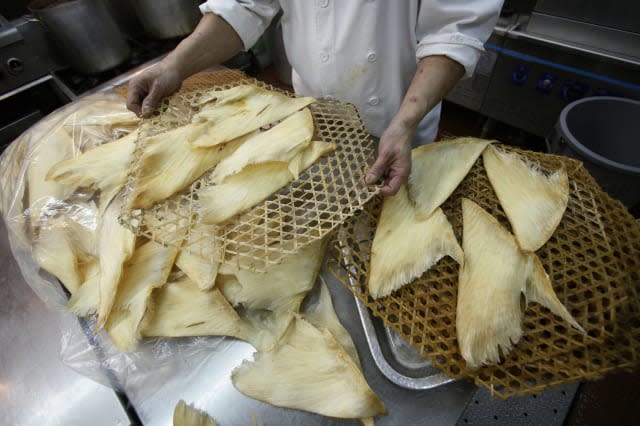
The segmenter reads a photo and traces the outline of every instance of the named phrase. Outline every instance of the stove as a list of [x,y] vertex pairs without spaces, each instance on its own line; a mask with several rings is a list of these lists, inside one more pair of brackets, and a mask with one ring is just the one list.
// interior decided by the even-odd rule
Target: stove
[[585,97],[600,96],[617,96],[640,100],[640,3],[617,0],[602,2],[595,0],[538,0],[527,9],[501,18],[485,48],[485,52],[472,79],[462,80],[448,96],[448,100],[473,110],[494,121],[504,123],[529,134],[544,138],[551,131],[564,107],[571,102]]
[[128,39],[131,50],[131,54],[125,62],[111,69],[95,74],[83,74],[78,72],[71,68],[67,68],[52,72],[57,81],[69,89],[72,94],[76,97],[97,87],[104,83],[117,77],[143,64],[160,57],[175,48],[181,39],[176,39],[161,40],[149,39]]
[[160,40],[141,37],[127,39],[131,49],[131,54],[127,60],[116,67],[96,74],[83,74],[62,63],[49,42],[46,32],[39,23],[28,17],[21,17],[12,21],[0,20],[0,90],[0,149],[2,150],[25,130],[52,111],[101,86],[143,65],[159,59],[178,45],[180,38]]

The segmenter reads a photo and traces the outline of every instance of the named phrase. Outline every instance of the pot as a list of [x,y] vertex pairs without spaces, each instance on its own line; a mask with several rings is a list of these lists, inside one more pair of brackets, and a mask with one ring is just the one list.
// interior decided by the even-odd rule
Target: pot
[[203,1],[199,0],[133,0],[132,2],[139,20],[148,34],[156,38],[161,39],[172,38],[187,35],[193,31],[202,16],[198,6]]
[[130,49],[112,15],[103,0],[37,0],[31,2],[27,8],[48,28],[61,54],[73,68],[79,72],[87,74],[97,73],[117,66],[129,57]]
[[570,103],[563,109],[556,125],[547,139],[547,147],[550,152],[568,156],[581,160],[590,173],[602,188],[612,196],[620,200],[629,208],[640,205],[640,144],[637,139],[640,132],[640,101],[616,97],[600,97],[586,98]]

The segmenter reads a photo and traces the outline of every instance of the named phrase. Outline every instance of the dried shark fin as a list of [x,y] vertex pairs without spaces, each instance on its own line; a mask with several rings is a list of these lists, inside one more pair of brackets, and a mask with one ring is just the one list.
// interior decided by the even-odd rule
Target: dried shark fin
[[144,142],[144,151],[140,160],[139,172],[136,185],[133,191],[133,198],[132,207],[137,208],[149,208],[156,202],[166,199],[177,192],[184,189],[209,170],[216,166],[220,161],[233,153],[248,137],[237,138],[221,146],[206,148],[194,147],[191,142],[200,138],[209,138],[211,129],[207,123],[186,125],[151,137]]
[[203,93],[192,102],[193,105],[203,107],[201,110],[205,110],[209,113],[225,105],[234,104],[251,95],[254,91],[254,86],[245,84],[222,90],[210,90]]
[[524,162],[517,154],[504,152],[494,147],[488,147],[483,154],[483,160],[488,177],[511,224],[519,246],[524,250],[533,252],[542,247],[551,236],[560,222],[568,204],[569,190],[568,176],[564,166],[551,175],[547,176]]
[[418,219],[415,208],[408,197],[406,186],[403,185],[397,194],[384,200],[380,217],[372,245],[370,271],[368,286],[371,296],[376,299],[385,296],[409,283],[420,276],[443,257],[447,255],[462,264],[463,253],[456,239],[450,224],[441,209],[437,209],[426,219]]
[[482,152],[491,142],[487,140],[472,138],[459,138],[453,140],[434,143],[421,146],[412,150],[412,171],[408,181],[409,195],[416,205],[418,217],[423,218],[429,217],[454,191],[467,174]]
[[144,317],[140,327],[142,336],[153,337],[174,337],[197,336],[229,336],[246,340],[245,328],[241,319],[224,297],[219,290],[201,291],[195,283],[187,278],[176,282],[171,282],[166,284],[152,293],[152,302]]
[[290,297],[295,295],[304,294],[313,288],[324,257],[325,240],[317,240],[300,249],[297,253],[286,257],[281,263],[271,266],[264,272],[254,272],[244,269],[235,267],[234,275],[238,281],[225,281],[221,283],[220,289],[233,306],[241,304],[248,309],[266,309],[274,311],[287,302]]
[[[250,208],[279,190],[295,178],[290,171],[290,163],[278,162],[270,162],[257,164],[245,167],[241,172],[227,177],[220,185],[213,185],[200,191],[200,202],[201,208],[200,215],[204,223],[219,224]],[[335,144],[313,141],[309,147],[299,154],[301,163],[300,170],[305,169],[314,163],[318,158],[335,149]],[[298,161],[296,156],[291,162]]]
[[196,225],[189,231],[189,238],[185,241],[185,245],[179,253],[176,260],[176,266],[186,274],[190,279],[196,283],[201,290],[209,290],[214,286],[219,267],[220,249],[215,239],[203,225]]
[[218,423],[210,416],[205,412],[196,408],[190,404],[186,404],[184,400],[180,400],[174,409],[173,418],[173,426],[218,426]]
[[79,261],[72,237],[69,233],[67,227],[53,225],[43,226],[40,229],[38,238],[34,248],[34,256],[38,263],[42,268],[56,277],[61,281],[66,289],[72,294],[78,290],[82,283],[83,279],[80,269]]
[[457,337],[462,355],[466,362],[468,368],[475,368],[484,364],[497,363],[500,359],[500,351],[505,355],[517,343],[522,335],[521,322],[522,313],[520,305],[520,296],[526,284],[529,269],[527,256],[520,251],[514,237],[498,223],[496,219],[472,201],[467,199],[462,199],[463,217],[463,234],[464,264],[460,273],[456,320]]
[[59,162],[72,157],[74,149],[73,141],[62,127],[58,128],[49,134],[40,136],[41,139],[36,139],[35,133],[31,140],[36,144],[29,154],[29,163],[26,171],[29,206],[29,211],[32,227],[36,228],[41,218],[46,211],[48,205],[52,202],[64,200],[76,189],[57,182],[52,182],[47,179],[47,172],[52,166]]
[[561,303],[554,292],[549,279],[539,259],[535,254],[522,251],[519,247],[514,236],[505,229],[489,214],[472,201],[464,198],[462,202],[464,231],[463,242],[465,261],[460,276],[456,323],[458,340],[462,354],[469,368],[474,368],[484,364],[497,363],[501,355],[506,355],[522,336],[521,321],[523,316],[520,304],[521,293],[525,293],[527,299],[541,304],[582,332],[585,332]]
[[585,331],[577,322],[568,311],[564,305],[560,301],[554,291],[548,275],[547,275],[541,262],[537,255],[531,253],[529,256],[530,267],[532,269],[529,275],[529,280],[525,289],[525,294],[527,301],[536,302],[544,306],[567,322],[581,332],[585,334]]
[[84,271],[84,281],[77,291],[73,293],[67,305],[66,310],[79,316],[86,317],[97,313],[100,299],[99,287],[100,277],[100,260],[95,260],[85,265]]
[[259,351],[270,351],[277,345],[300,309],[305,293],[299,293],[290,296],[286,299],[282,299],[275,310],[259,309],[240,309],[239,315],[243,320],[245,326],[247,341]]
[[251,88],[234,88],[238,91],[245,90],[245,95],[223,105],[224,113],[220,113],[217,102],[208,103],[193,118],[193,123],[209,122],[211,126],[209,133],[210,137],[196,139],[191,142],[194,146],[203,147],[211,147],[226,142],[254,131],[264,126],[285,118],[315,101],[313,97],[290,98],[279,93],[260,88],[256,86],[248,86]]
[[96,223],[92,221],[97,215],[97,208],[93,202],[78,202],[73,204],[65,205],[63,209],[58,210],[54,216],[41,221],[37,239],[33,243],[33,254],[40,267],[57,277],[71,294],[75,293],[85,279],[84,274],[84,265],[95,260],[95,233],[92,228]]
[[220,184],[228,176],[239,172],[248,166],[268,162],[279,162],[288,163],[310,144],[314,128],[312,115],[307,107],[303,110],[295,113],[270,129],[256,134],[250,138],[232,154],[220,162],[211,175],[211,181],[216,184]]
[[100,261],[99,294],[98,318],[96,328],[101,329],[107,321],[115,300],[124,264],[133,254],[135,243],[135,235],[129,230],[121,225],[118,220],[121,209],[121,201],[115,198],[106,210],[102,218],[98,236],[98,253]]
[[80,187],[100,189],[100,207],[102,212],[125,184],[127,176],[127,169],[132,160],[138,132],[131,132],[126,136],[115,141],[103,144],[84,153],[74,158],[59,162],[49,169],[45,179],[64,185],[73,191]]
[[246,361],[232,372],[232,383],[239,391],[248,396],[277,406],[298,409],[336,418],[366,418],[387,413],[385,407],[368,385],[358,367],[328,330],[321,331],[300,317],[296,317],[286,334],[272,351],[255,353],[253,362]]
[[331,299],[331,295],[327,286],[322,278],[318,300],[315,309],[304,313],[303,317],[318,329],[327,329],[337,340],[359,368],[362,369],[356,347],[349,333],[341,323],[336,313]]
[[153,290],[165,284],[172,268],[178,251],[175,247],[165,246],[152,241],[148,241],[136,249],[131,258],[126,264],[118,287],[118,291],[114,305],[105,327],[112,341],[120,351],[129,352],[135,349],[139,338],[141,337],[138,329],[147,308],[148,301]]
[[[108,128],[110,130],[120,127],[131,127],[135,126],[140,122],[140,118],[134,113],[128,110],[125,103],[120,99],[92,99],[91,95],[83,98],[84,106],[68,116],[64,122],[64,126],[73,127],[96,126]],[[92,96],[104,96],[101,93]]]

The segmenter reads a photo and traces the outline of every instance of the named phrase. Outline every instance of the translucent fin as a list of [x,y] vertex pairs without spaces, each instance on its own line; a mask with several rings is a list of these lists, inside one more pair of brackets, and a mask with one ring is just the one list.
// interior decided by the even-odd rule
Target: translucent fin
[[329,290],[323,279],[320,288],[320,292],[318,302],[314,309],[303,314],[304,318],[318,329],[327,329],[336,339],[360,369],[362,369],[356,347],[348,331],[344,328],[337,315],[334,308]]
[[452,140],[434,143],[421,146],[412,150],[412,171],[408,181],[409,193],[411,199],[416,203],[417,215],[421,218],[429,217],[453,192],[468,173],[473,165],[490,141],[473,138],[460,138]]
[[218,426],[218,423],[210,416],[205,412],[196,408],[192,405],[186,404],[184,400],[180,400],[174,409],[173,418],[173,426]]
[[526,164],[517,154],[504,152],[492,147],[488,147],[483,154],[483,160],[488,176],[502,206],[511,224],[519,246],[524,250],[533,252],[542,247],[551,236],[560,222],[568,203],[569,189],[568,176],[564,167],[549,176],[545,175],[540,171]]
[[[214,185],[200,191],[201,216],[203,223],[221,223],[242,212],[252,207],[279,190],[294,179],[287,163],[279,162],[271,162],[257,164],[245,167],[241,172],[227,177],[221,185]],[[327,143],[314,141],[309,148],[299,154],[302,163],[301,168],[305,169],[311,165],[321,156],[335,149],[335,145]]]
[[203,123],[183,126],[152,137],[145,141],[145,149],[140,160],[140,170],[133,193],[133,208],[149,208],[156,202],[166,199],[177,192],[187,187],[206,172],[216,166],[220,161],[233,153],[248,138],[242,137],[231,141],[223,146],[208,148],[200,148],[192,146],[191,141],[201,138],[208,138],[210,129]]
[[80,187],[88,187],[100,190],[100,207],[102,212],[124,185],[127,177],[127,171],[133,157],[137,132],[132,132],[120,139],[100,145],[74,158],[57,163],[49,169],[46,178],[50,181],[54,181],[67,187],[72,191]]
[[288,163],[300,152],[308,146],[311,141],[314,129],[313,120],[309,108],[295,113],[270,129],[256,134],[250,138],[232,154],[217,165],[211,176],[212,183],[219,184],[228,176],[239,172],[248,166],[268,162],[279,162]]
[[232,374],[232,382],[239,391],[248,396],[278,406],[299,409],[336,418],[366,418],[386,413],[386,408],[369,387],[358,367],[328,330],[321,331],[298,316],[290,327],[287,333],[272,351],[255,353],[253,362],[244,361]]
[[121,225],[118,220],[121,209],[121,203],[117,199],[112,202],[103,215],[100,226],[98,238],[98,253],[100,261],[99,298],[97,329],[102,328],[106,322],[114,303],[124,264],[133,254],[135,242],[135,235],[129,230]]
[[253,86],[241,86],[234,88],[236,97],[231,101],[221,103],[219,101],[207,103],[193,118],[194,123],[208,122],[210,127],[208,132],[210,137],[194,139],[191,143],[195,146],[204,147],[210,147],[226,142],[254,131],[264,126],[285,118],[315,101],[315,99],[310,97],[290,98],[279,93]]
[[368,287],[372,298],[384,297],[419,277],[443,257],[448,255],[455,259],[458,263],[462,262],[463,254],[447,218],[439,207],[428,219],[418,219],[415,208],[408,198],[406,186],[402,186],[396,195],[384,199],[382,210],[372,245],[370,272]]
[[298,253],[285,257],[281,263],[269,267],[266,272],[253,272],[246,269],[236,268],[233,273],[237,279],[236,283],[227,281],[222,282],[219,287],[225,296],[234,306],[241,304],[248,309],[266,309],[275,311],[292,296],[305,293],[312,289],[317,277],[324,256],[325,240],[317,240],[300,249]]
[[176,266],[182,270],[190,279],[196,283],[201,290],[210,290],[215,284],[215,280],[218,273],[219,265],[218,260],[220,257],[219,249],[213,236],[201,225],[196,225],[190,231],[189,239],[184,243],[189,247],[180,251],[176,260]]
[[174,263],[178,249],[174,247],[164,246],[153,241],[149,241],[137,248],[123,270],[122,277],[118,287],[118,291],[114,305],[105,327],[113,342],[120,351],[127,352],[134,350],[140,337],[139,326],[145,313],[152,290],[165,284]]
[[171,282],[156,290],[152,294],[152,301],[143,319],[140,329],[143,336],[158,337],[210,336],[209,335],[237,337],[246,341],[246,334],[241,319],[224,297],[219,290],[201,291],[196,284],[187,278],[176,282]]
[[520,293],[524,290],[529,270],[527,256],[520,251],[514,237],[498,223],[496,219],[472,201],[467,199],[462,199],[463,217],[463,247],[465,255],[464,265],[460,273],[456,319],[457,337],[461,352],[469,368],[474,368],[486,364],[500,362],[500,351],[505,355],[522,336],[521,321]]
[[531,271],[529,276],[529,280],[526,287],[525,295],[528,301],[536,302],[546,307],[552,312],[560,317],[569,323],[584,334],[584,330],[571,315],[560,301],[554,291],[550,280],[543,266],[536,254],[530,254],[529,257]]

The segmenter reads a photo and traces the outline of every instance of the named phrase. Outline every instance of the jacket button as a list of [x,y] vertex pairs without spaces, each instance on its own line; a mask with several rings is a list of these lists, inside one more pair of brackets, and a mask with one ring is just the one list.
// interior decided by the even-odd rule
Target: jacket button
[[377,54],[374,52],[370,52],[367,56],[368,61],[372,63],[376,61],[377,59]]
[[371,97],[370,97],[368,101],[369,105],[374,106],[378,105],[379,103],[379,98],[375,96]]

